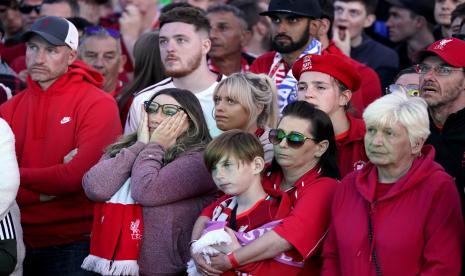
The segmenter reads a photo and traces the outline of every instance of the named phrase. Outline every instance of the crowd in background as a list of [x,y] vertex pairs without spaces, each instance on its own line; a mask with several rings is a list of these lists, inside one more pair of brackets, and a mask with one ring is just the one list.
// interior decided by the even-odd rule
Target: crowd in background
[[465,0],[73,0],[0,0],[0,275],[417,275],[460,275],[464,274],[465,215]]

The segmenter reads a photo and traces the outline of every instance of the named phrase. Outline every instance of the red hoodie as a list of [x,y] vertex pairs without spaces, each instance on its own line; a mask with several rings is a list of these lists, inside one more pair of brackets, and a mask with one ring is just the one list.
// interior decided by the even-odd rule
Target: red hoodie
[[[459,196],[453,180],[434,160],[435,150],[430,146],[424,146],[421,156],[415,159],[407,174],[400,178],[386,193],[375,200],[375,190],[378,183],[377,167],[370,163],[361,170],[353,173],[344,178],[334,197],[330,230],[322,254],[324,261],[322,275],[376,275],[371,249],[375,250],[382,276],[413,275],[459,275],[464,241],[464,229]],[[368,219],[370,215],[373,225],[373,244],[369,241]]]
[[[0,117],[4,118],[12,127],[16,140],[16,152],[20,169],[21,182],[17,200],[20,207],[25,244],[34,247],[41,247],[68,243],[88,238],[91,229],[93,204],[86,198],[81,183],[84,173],[97,162],[106,146],[114,141],[122,132],[117,106],[113,98],[98,88],[103,84],[103,77],[98,73],[81,62],[77,61],[68,68],[68,72],[55,81],[45,92],[39,85],[28,77],[27,82],[28,88],[4,104],[0,106]],[[64,163],[64,157],[75,148],[79,151],[70,162]]]

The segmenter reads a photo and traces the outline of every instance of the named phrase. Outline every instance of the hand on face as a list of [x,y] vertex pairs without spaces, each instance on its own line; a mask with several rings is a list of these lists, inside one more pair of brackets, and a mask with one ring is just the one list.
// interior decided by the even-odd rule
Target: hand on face
[[333,30],[333,40],[335,44],[345,55],[350,57],[350,53],[351,47],[350,42],[351,44],[349,30],[346,28],[340,28],[334,25]]
[[150,136],[150,142],[155,142],[161,145],[165,150],[169,148],[175,144],[178,137],[179,137],[189,128],[187,116],[183,111],[179,111],[173,116],[168,116],[158,125]]
[[142,31],[142,18],[141,13],[135,5],[129,4],[124,10],[119,20],[120,26],[120,32],[123,38],[129,37],[130,38],[137,39]]

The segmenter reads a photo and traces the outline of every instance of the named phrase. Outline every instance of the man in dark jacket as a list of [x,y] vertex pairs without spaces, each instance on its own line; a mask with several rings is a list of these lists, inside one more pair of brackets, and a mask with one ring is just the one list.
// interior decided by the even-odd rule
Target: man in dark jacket
[[430,119],[430,126],[431,134],[426,142],[432,144],[436,150],[436,154],[435,161],[441,164],[450,175],[454,177],[462,200],[462,206],[464,206],[465,198],[465,86],[465,74],[464,70],[465,64],[465,41],[453,38],[445,38],[434,43],[421,53],[419,57],[419,63],[417,70],[420,75],[420,90],[421,95],[428,103]]

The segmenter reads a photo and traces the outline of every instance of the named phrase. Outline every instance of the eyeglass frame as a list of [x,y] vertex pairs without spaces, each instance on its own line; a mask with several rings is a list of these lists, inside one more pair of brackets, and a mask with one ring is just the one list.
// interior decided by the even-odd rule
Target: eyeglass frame
[[[312,137],[307,137],[303,134],[299,132],[295,131],[291,131],[287,135],[285,131],[279,128],[274,128],[276,129],[270,129],[268,139],[270,143],[274,145],[279,145],[285,138],[288,145],[288,146],[295,149],[299,148],[304,145],[307,140],[311,140],[315,142],[319,141],[316,138]],[[304,140],[300,141],[295,141],[289,140],[289,135],[297,135],[303,137]],[[279,140],[281,141],[274,141],[276,142],[275,144],[272,140],[272,136],[277,138],[280,131],[286,135]],[[275,131],[277,131],[276,135],[271,134]]]
[[[185,109],[183,107],[173,104],[164,104],[162,105],[152,100],[153,101],[148,100],[150,101],[144,101],[144,109],[147,114],[155,114],[159,112],[160,108],[161,108],[162,113],[167,116],[172,116],[176,115],[179,111],[184,111],[185,113]],[[172,115],[166,114],[164,110],[165,106],[169,106],[177,108],[176,109],[176,113]],[[159,106],[155,109],[155,111],[151,112],[148,110],[152,104],[155,104]]]
[[[423,75],[424,75],[432,71],[437,75],[440,76],[449,76],[454,71],[459,71],[464,72],[464,69],[462,68],[455,67],[448,65],[442,64],[435,66],[428,65],[424,64],[418,64],[415,66],[415,70],[418,74]],[[448,68],[450,71],[447,73],[442,73],[438,72],[438,68]],[[428,66],[431,68],[426,72],[421,72],[421,68],[419,68],[423,66]]]
[[20,4],[18,10],[23,14],[29,14],[34,10],[39,15],[42,8],[42,4],[36,5]]

